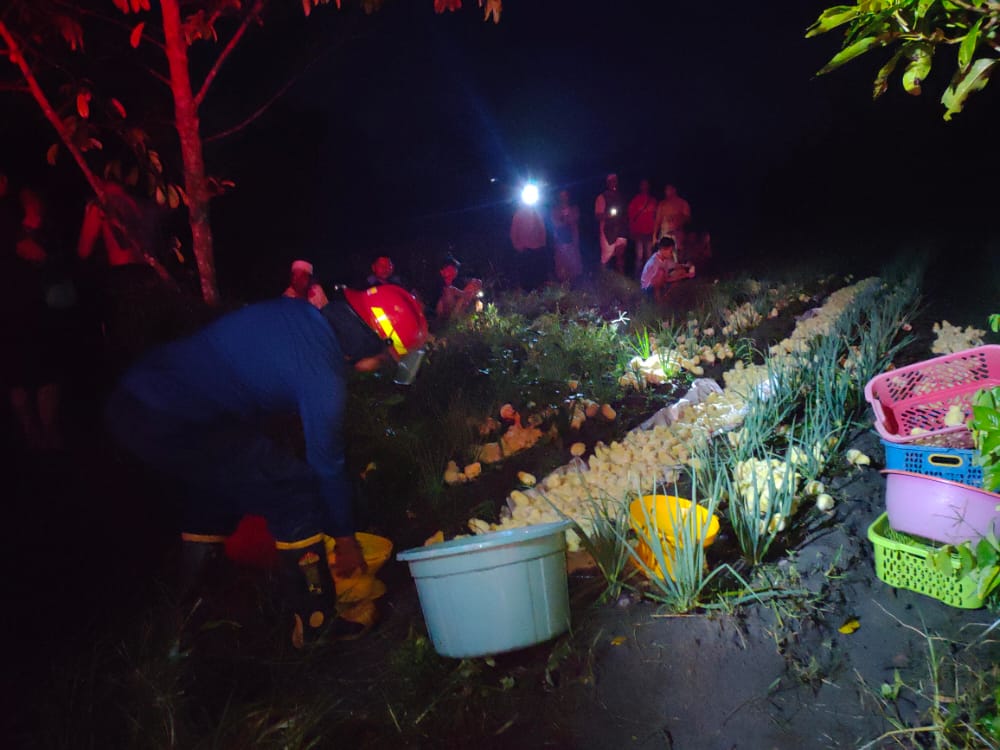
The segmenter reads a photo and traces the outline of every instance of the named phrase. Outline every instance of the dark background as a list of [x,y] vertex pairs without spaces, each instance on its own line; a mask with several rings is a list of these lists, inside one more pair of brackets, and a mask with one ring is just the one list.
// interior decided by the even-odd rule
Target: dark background
[[[998,158],[991,142],[999,108],[991,88],[973,97],[965,112],[946,124],[938,98],[954,68],[954,49],[941,51],[923,97],[906,96],[894,77],[888,95],[873,103],[870,82],[889,53],[875,52],[826,77],[813,75],[837,49],[839,34],[806,41],[804,33],[826,2],[734,4],[636,0],[593,2],[506,0],[501,24],[485,23],[473,0],[460,12],[434,15],[431,0],[388,0],[382,10],[368,17],[355,7],[321,6],[306,20],[298,2],[280,0],[223,69],[203,109],[203,133],[208,137],[240,121],[292,78],[295,83],[253,125],[205,147],[211,173],[233,179],[238,187],[212,204],[220,280],[224,292],[242,300],[280,292],[292,257],[313,258],[321,278],[356,281],[376,254],[390,252],[403,272],[417,275],[450,248],[477,273],[487,273],[505,247],[514,196],[525,178],[539,179],[550,195],[567,186],[584,215],[585,254],[593,261],[591,207],[608,171],[617,171],[627,195],[647,175],[658,193],[670,181],[692,205],[696,226],[711,231],[718,258],[733,266],[829,254],[876,256],[912,247],[978,255],[990,242]],[[38,114],[6,93],[1,158],[56,191],[83,193],[72,163],[47,168],[43,154],[53,137]],[[201,53],[219,48],[194,47],[196,68]]]

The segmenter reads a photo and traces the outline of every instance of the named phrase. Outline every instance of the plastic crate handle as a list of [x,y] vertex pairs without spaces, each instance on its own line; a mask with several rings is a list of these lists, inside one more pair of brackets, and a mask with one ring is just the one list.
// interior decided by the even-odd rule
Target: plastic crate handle
[[931,454],[927,456],[927,461],[932,465],[947,468],[959,468],[963,466],[965,462],[963,458],[959,455],[941,454]]

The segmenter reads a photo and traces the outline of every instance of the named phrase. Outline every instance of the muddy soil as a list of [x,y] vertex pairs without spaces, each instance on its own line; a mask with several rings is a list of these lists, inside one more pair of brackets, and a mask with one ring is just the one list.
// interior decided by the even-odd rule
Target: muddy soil
[[[959,649],[996,618],[984,610],[958,610],[926,596],[888,586],[877,579],[866,528],[884,509],[884,480],[878,469],[882,456],[877,436],[864,431],[851,443],[873,457],[873,466],[846,471],[830,485],[839,504],[830,516],[814,512],[807,535],[768,569],[772,592],[789,596],[741,606],[732,611],[675,616],[663,615],[654,604],[625,596],[614,602],[596,603],[597,583],[585,574],[572,576],[573,624],[571,635],[517,653],[497,656],[470,679],[468,685],[495,684],[508,677],[515,683],[485,709],[471,693],[466,700],[468,715],[425,718],[426,731],[412,726],[400,736],[386,719],[386,705],[358,709],[365,720],[353,723],[354,737],[365,746],[473,747],[792,749],[859,747],[893,729],[890,716],[917,727],[929,704],[905,688],[895,702],[879,698],[882,684],[927,685],[930,657],[925,633],[937,635],[938,655]],[[384,639],[423,633],[418,606],[397,563],[385,570],[392,593],[385,603]],[[993,645],[962,653],[965,659],[986,666],[1000,659],[1000,649]],[[383,656],[371,642],[349,659],[359,670],[373,670],[371,660]],[[441,704],[451,711],[464,703],[445,696]],[[860,625],[852,634],[839,631],[851,619]],[[871,747],[899,747],[890,738]],[[456,670],[458,661],[443,660]]]
[[[388,585],[379,627],[361,641],[333,644],[303,657],[279,646],[284,624],[272,605],[273,580],[269,572],[244,570],[224,585],[210,615],[213,623],[192,652],[176,696],[149,694],[149,721],[163,720],[155,701],[173,698],[187,707],[176,747],[251,747],[248,740],[215,740],[233,706],[306,706],[323,705],[312,747],[397,748],[653,748],[768,749],[859,747],[893,729],[891,717],[919,727],[929,703],[905,687],[894,701],[880,699],[881,687],[896,681],[929,687],[928,632],[937,635],[936,650],[986,665],[1000,661],[997,646],[963,649],[996,614],[951,608],[929,597],[887,586],[876,578],[866,528],[882,512],[884,493],[879,442],[872,432],[862,431],[851,444],[872,456],[873,467],[845,471],[829,486],[838,504],[831,515],[812,515],[805,534],[768,569],[771,589],[790,595],[723,611],[666,617],[652,604],[626,596],[614,602],[600,602],[601,582],[584,574],[571,577],[572,633],[516,653],[464,662],[437,657],[429,648],[416,593],[405,565],[390,561],[381,575]],[[162,592],[172,548],[160,489],[119,459],[93,424],[74,434],[74,454],[45,462],[23,460],[12,441],[1,448],[20,463],[8,480],[3,627],[10,648],[1,688],[5,707],[0,742],[5,747],[93,747],[92,737],[120,736],[99,727],[126,722],[123,706],[142,700],[149,689],[135,642],[155,651],[158,645],[142,640],[163,623]],[[943,275],[929,274],[935,294],[923,319],[982,325],[995,300],[992,271],[954,295]],[[419,523],[396,539],[400,546],[419,543],[424,532]],[[929,336],[922,331],[908,358],[925,357]],[[468,491],[498,497],[507,493],[484,486]],[[860,625],[852,634],[839,631],[851,619]],[[891,737],[871,747],[899,747]],[[964,313],[975,297],[975,317]],[[120,672],[101,674],[109,663]]]

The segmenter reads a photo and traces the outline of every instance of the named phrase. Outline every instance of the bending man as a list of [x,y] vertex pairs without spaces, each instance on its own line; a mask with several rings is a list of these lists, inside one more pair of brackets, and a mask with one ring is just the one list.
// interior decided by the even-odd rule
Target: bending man
[[[252,305],[226,315],[194,335],[153,351],[125,374],[108,403],[108,426],[120,444],[167,478],[182,484],[182,555],[191,568],[217,553],[244,514],[263,515],[277,543],[294,612],[293,643],[298,646],[320,634],[334,620],[335,592],[324,548],[324,535],[335,538],[337,574],[346,576],[365,565],[355,536],[351,486],[346,474],[342,426],[349,364],[360,370],[375,370],[389,356],[412,369],[418,363],[428,327],[416,299],[400,287],[387,285],[360,291],[347,290],[331,303],[321,293],[312,305],[300,299],[280,298]],[[271,441],[260,422],[270,414],[294,412],[301,416],[306,442],[306,462]]]

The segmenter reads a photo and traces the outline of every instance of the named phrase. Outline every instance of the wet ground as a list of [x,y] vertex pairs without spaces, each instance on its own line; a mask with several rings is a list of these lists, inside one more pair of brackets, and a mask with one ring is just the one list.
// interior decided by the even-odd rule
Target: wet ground
[[[231,732],[213,743],[210,727],[224,725],[228,689],[247,701],[272,706],[299,695],[299,704],[325,705],[317,747],[799,748],[858,747],[892,729],[891,716],[919,726],[929,703],[906,687],[890,702],[882,697],[882,684],[929,685],[927,633],[935,633],[939,650],[988,665],[1000,660],[995,646],[967,651],[960,647],[996,615],[950,608],[931,598],[886,586],[875,577],[867,527],[881,511],[885,483],[879,473],[880,447],[870,432],[860,432],[854,444],[873,457],[873,467],[843,472],[832,486],[838,505],[832,518],[815,518],[816,526],[771,573],[774,587],[805,593],[723,612],[664,618],[651,603],[626,600],[598,604],[599,585],[585,574],[572,578],[573,628],[571,635],[513,654],[465,663],[440,658],[427,648],[417,597],[405,566],[391,562],[382,575],[389,586],[380,627],[360,642],[337,644],[309,659],[269,650],[280,620],[267,607],[270,575],[253,571],[238,572],[231,599],[213,614],[222,622],[246,620],[237,630],[225,624],[211,633],[179,691],[198,698],[197,716],[186,724],[209,734],[180,736],[174,747],[249,747],[255,742]],[[97,425],[100,387],[77,390],[70,452],[41,459],[28,457],[9,436],[2,448],[8,462],[2,616],[8,650],[0,699],[6,708],[0,733],[8,747],[91,747],[102,723],[127,722],[122,695],[142,695],[143,683],[101,673],[107,650],[126,643],[131,655],[151,628],[139,621],[161,606],[173,548],[161,490],[112,448]],[[940,257],[932,263],[925,290],[926,308],[907,358],[926,356],[929,322],[942,319],[985,327],[985,315],[997,307],[997,254],[983,249],[973,270]],[[165,746],[141,740],[164,735],[151,724],[131,746]],[[847,635],[838,628],[855,619],[861,627]],[[416,527],[399,539],[412,542],[425,531]],[[150,697],[149,722],[161,721]],[[483,485],[475,490],[485,496],[501,490]],[[874,747],[896,747],[889,738]]]

